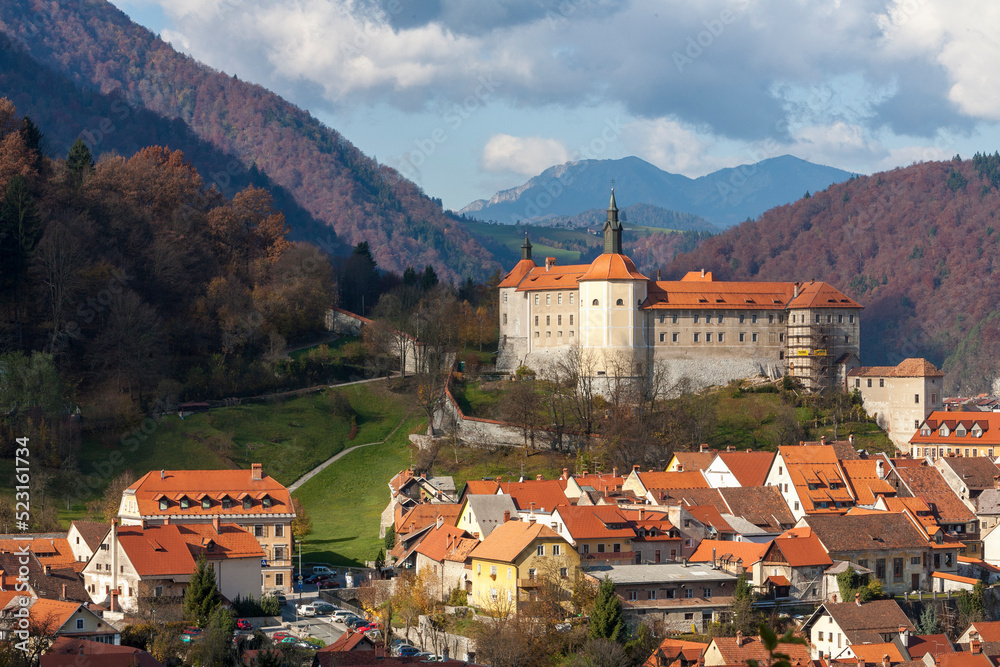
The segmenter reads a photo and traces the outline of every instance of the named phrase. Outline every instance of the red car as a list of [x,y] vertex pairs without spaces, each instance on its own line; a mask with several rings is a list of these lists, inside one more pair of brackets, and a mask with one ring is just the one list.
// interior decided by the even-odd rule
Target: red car
[[355,628],[355,632],[361,633],[365,633],[370,631],[379,629],[379,625],[376,623],[370,623],[367,625],[363,625]]
[[236,628],[240,630],[253,630],[253,627],[250,621],[246,619],[238,619],[236,622]]
[[294,637],[289,633],[284,631],[280,631],[272,635],[272,641],[276,643],[281,642],[284,638]]

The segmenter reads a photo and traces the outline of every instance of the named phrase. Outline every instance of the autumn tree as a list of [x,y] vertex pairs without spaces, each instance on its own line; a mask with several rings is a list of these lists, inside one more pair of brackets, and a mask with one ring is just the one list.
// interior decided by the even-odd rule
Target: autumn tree
[[111,480],[103,495],[87,504],[87,514],[92,521],[110,523],[117,517],[121,504],[123,492],[136,481],[136,477],[132,470],[126,470]]
[[22,132],[23,122],[17,115],[16,109],[11,101],[5,97],[0,99],[0,191],[5,190],[11,179],[17,175],[28,179],[35,174],[35,165],[37,158],[37,153],[30,149]]
[[500,418],[505,421],[515,424],[522,430],[523,444],[526,452],[529,448],[529,440],[532,447],[534,446],[535,430],[538,424],[540,412],[540,403],[534,380],[526,379],[512,382],[498,405]]
[[297,497],[293,497],[292,502],[293,510],[296,516],[292,523],[292,532],[294,537],[299,538],[309,535],[312,531],[312,524],[311,519],[301,502]]

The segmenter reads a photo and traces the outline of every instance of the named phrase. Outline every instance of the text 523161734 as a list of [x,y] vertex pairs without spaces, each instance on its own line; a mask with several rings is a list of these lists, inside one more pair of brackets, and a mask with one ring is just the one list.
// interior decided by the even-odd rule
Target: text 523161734
[[27,531],[30,523],[30,453],[28,437],[16,438],[17,446],[15,453],[15,502],[15,517],[17,529],[23,532]]

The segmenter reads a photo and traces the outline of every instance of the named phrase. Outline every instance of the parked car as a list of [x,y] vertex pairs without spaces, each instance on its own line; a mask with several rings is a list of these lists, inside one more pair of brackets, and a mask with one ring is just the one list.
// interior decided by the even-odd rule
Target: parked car
[[283,594],[279,593],[276,597],[277,601],[280,606],[283,606],[287,604],[287,597]]
[[381,642],[383,637],[382,633],[380,629],[378,628],[364,632],[365,635],[368,639],[377,644]]
[[239,630],[247,630],[252,631],[253,627],[250,621],[246,619],[241,618],[236,620],[236,628]]
[[195,628],[186,628],[184,632],[180,637],[181,642],[188,643],[195,641],[200,638],[203,633],[201,629]]
[[397,657],[411,657],[415,656],[420,653],[421,653],[420,649],[410,645],[406,644],[400,646],[393,651],[393,655]]
[[324,590],[340,588],[341,586],[338,582],[331,580],[327,580],[318,582],[318,590]]
[[329,575],[331,576],[336,574],[336,571],[326,566],[320,565],[312,567],[312,574],[317,575]]
[[370,623],[365,619],[359,617],[346,621],[346,625],[347,625],[353,629],[356,629],[362,626],[368,625]]
[[295,645],[300,641],[297,637],[289,636],[284,638],[277,642],[278,644],[285,645]]
[[379,628],[378,624],[373,622],[366,625],[361,625],[355,628],[354,627],[355,632],[364,633],[374,630],[378,630]]
[[317,613],[329,613],[339,609],[331,603],[321,600],[317,600],[312,603],[313,607],[316,609]]
[[307,641],[302,640],[295,643],[294,645],[299,648],[309,650],[317,650],[317,646]]
[[272,641],[276,643],[288,637],[294,636],[285,631],[280,631],[272,634]]
[[351,617],[356,617],[356,614],[348,610],[338,609],[333,611],[331,615],[334,620],[343,622],[347,619]]
[[301,604],[297,607],[297,611],[298,615],[303,616],[316,616],[316,609],[313,604],[309,603],[310,604]]

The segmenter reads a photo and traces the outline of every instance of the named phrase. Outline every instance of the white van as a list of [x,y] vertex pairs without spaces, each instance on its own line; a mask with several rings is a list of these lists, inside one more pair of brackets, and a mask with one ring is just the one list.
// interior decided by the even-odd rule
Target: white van
[[313,566],[312,571],[312,575],[321,575],[319,574],[328,575],[334,575],[335,571],[326,566],[321,565],[317,566]]
[[317,614],[317,610],[315,606],[311,604],[302,604],[297,607],[297,612],[299,616],[314,616]]

